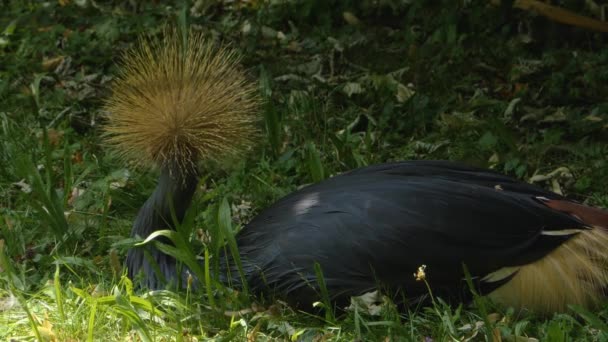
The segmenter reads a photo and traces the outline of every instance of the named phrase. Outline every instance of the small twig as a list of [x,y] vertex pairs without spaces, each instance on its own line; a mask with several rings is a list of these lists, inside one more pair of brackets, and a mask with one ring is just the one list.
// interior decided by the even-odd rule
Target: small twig
[[[535,11],[539,14],[557,22],[600,32],[608,33],[608,23],[598,20],[577,14],[559,7],[550,5],[540,1],[534,0],[517,0],[513,3],[513,7],[528,11]],[[491,0],[490,3],[494,5],[500,5],[501,1],[499,0]]]
[[56,122],[63,118],[65,115],[72,107],[68,107],[63,110],[47,125],[47,129],[48,129],[54,126]]

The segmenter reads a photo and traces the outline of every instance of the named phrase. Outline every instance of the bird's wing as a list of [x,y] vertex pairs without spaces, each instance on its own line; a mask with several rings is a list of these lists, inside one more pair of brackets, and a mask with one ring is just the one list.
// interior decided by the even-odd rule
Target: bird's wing
[[394,287],[406,287],[408,297],[427,290],[415,283],[412,273],[422,264],[428,265],[429,282],[440,288],[452,288],[462,280],[464,262],[474,277],[495,283],[510,276],[491,274],[507,266],[518,266],[540,259],[585,226],[574,217],[551,209],[541,203],[536,197],[556,196],[534,187],[495,173],[442,162],[410,163],[384,165],[357,170],[302,189],[282,199],[258,215],[239,235],[240,250],[251,274],[252,286],[270,286],[287,295],[299,290],[309,281],[315,283],[314,262],[320,265],[328,287],[334,295],[353,295],[374,287],[379,283]]
[[438,160],[436,161],[428,160],[430,161],[406,161],[374,165],[353,170],[343,174],[344,176],[355,175],[362,175],[385,174],[397,175],[405,177],[421,177],[438,178],[452,180],[461,183],[468,183],[486,186],[495,188],[500,187],[513,192],[519,192],[523,194],[544,197],[554,199],[563,199],[563,197],[557,194],[543,189],[528,183],[522,182],[511,177],[487,169],[479,168],[455,162]]

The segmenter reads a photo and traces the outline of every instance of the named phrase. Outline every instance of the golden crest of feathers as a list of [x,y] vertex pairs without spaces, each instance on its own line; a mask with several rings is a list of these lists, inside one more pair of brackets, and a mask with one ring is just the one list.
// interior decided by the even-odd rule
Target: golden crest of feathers
[[175,167],[181,172],[195,167],[196,160],[207,159],[217,160],[243,152],[254,140],[257,133],[258,109],[259,100],[255,85],[248,81],[239,63],[240,59],[232,49],[216,46],[201,34],[190,31],[186,42],[177,31],[167,30],[162,39],[141,38],[136,46],[125,53],[122,59],[121,71],[112,87],[112,96],[106,101],[105,109],[108,113],[108,122],[104,129],[109,143],[115,145],[122,156],[139,164],[151,164]]

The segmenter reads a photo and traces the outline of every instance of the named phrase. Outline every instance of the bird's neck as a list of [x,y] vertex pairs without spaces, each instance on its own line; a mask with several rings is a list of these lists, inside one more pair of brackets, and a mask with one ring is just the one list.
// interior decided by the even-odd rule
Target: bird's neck
[[198,177],[195,171],[183,172],[173,171],[168,167],[164,167],[161,172],[157,187],[141,208],[133,225],[132,236],[138,236],[144,239],[153,232],[162,229],[175,229],[175,224],[174,217],[179,224],[183,219],[186,211],[190,204],[198,181]]

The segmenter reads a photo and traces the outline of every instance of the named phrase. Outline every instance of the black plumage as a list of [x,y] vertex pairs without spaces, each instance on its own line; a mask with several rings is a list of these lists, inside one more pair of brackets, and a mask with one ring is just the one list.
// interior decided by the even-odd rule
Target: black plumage
[[[332,300],[339,304],[345,303],[350,296],[362,294],[379,286],[407,301],[416,301],[427,293],[426,287],[411,276],[421,264],[427,265],[429,283],[438,295],[461,298],[464,284],[463,262],[479,287],[485,294],[507,282],[513,274],[487,282],[484,277],[505,267],[526,265],[543,257],[588,226],[576,217],[550,208],[544,204],[544,200],[562,200],[561,196],[491,171],[443,161],[409,161],[361,168],[303,188],[281,199],[257,215],[236,237],[249,287],[257,293],[265,293],[285,299],[295,306],[310,308],[311,303],[320,299],[314,265],[319,263]],[[149,223],[141,217],[152,215],[151,204],[147,203],[142,209],[134,226],[134,233],[145,236],[150,233]],[[174,261],[153,253],[165,277],[175,277]],[[145,263],[131,252],[129,261],[130,274],[136,274]],[[158,287],[157,275],[143,267],[147,287]],[[180,201],[173,200],[180,208],[188,204],[193,191],[181,190]],[[169,177],[161,183],[165,190],[157,190],[152,197],[157,205],[165,198],[157,193],[167,192]],[[239,286],[238,273],[229,262],[232,285]]]
[[[198,178],[194,172],[179,172],[171,171],[171,168],[164,168],[161,173],[156,188],[141,208],[134,222],[131,236],[135,238],[146,238],[157,230],[170,229],[175,230],[175,220],[181,222],[190,204],[198,182]],[[129,277],[133,280],[136,275],[141,273],[143,277],[141,284],[147,288],[154,289],[161,288],[176,277],[176,260],[172,257],[161,252],[154,245],[148,245],[143,247],[133,248],[128,251],[126,263]],[[168,244],[168,239],[161,237],[156,240]]]
[[[447,162],[414,161],[372,166],[352,171],[304,188],[278,201],[255,217],[237,236],[246,279],[254,292],[277,296],[306,309],[319,298],[314,264],[319,263],[332,300],[341,305],[349,298],[379,286],[409,302],[420,300],[428,290],[411,275],[420,265],[427,265],[428,280],[437,295],[460,298],[463,291],[463,264],[467,265],[478,289],[501,303],[549,312],[566,310],[569,303],[591,308],[603,299],[608,288],[608,213],[570,201],[562,197],[494,172]],[[141,209],[133,226],[132,235],[147,238],[156,230],[177,228],[189,206],[197,184],[196,164],[211,161],[222,163],[225,157],[241,155],[255,141],[260,102],[254,82],[249,82],[232,50],[216,46],[201,33],[168,31],[160,40],[143,40],[126,54],[105,110],[108,114],[105,135],[123,157],[131,159],[136,165],[158,165],[162,170],[157,188]],[[179,279],[176,261],[152,244],[131,249],[126,257],[130,277],[141,274],[141,286],[158,289],[167,281]],[[220,280],[237,287],[242,285],[230,255],[214,255],[213,263],[221,268]]]
[[[440,161],[419,161],[378,165],[352,171],[292,193],[263,211],[246,226],[237,238],[251,288],[258,290],[268,290],[304,307],[319,299],[313,265],[319,262],[331,297],[338,302],[345,302],[349,296],[361,294],[380,285],[392,290],[404,290],[402,295],[412,301],[428,292],[424,284],[417,283],[412,275],[420,265],[427,264],[430,284],[441,294],[458,297],[462,292],[464,262],[474,278],[479,279],[503,267],[523,265],[540,259],[573,235],[543,235],[543,231],[583,228],[584,224],[573,216],[548,208],[536,197],[561,198],[557,195],[493,172]],[[483,290],[489,291],[503,283],[480,283]]]

